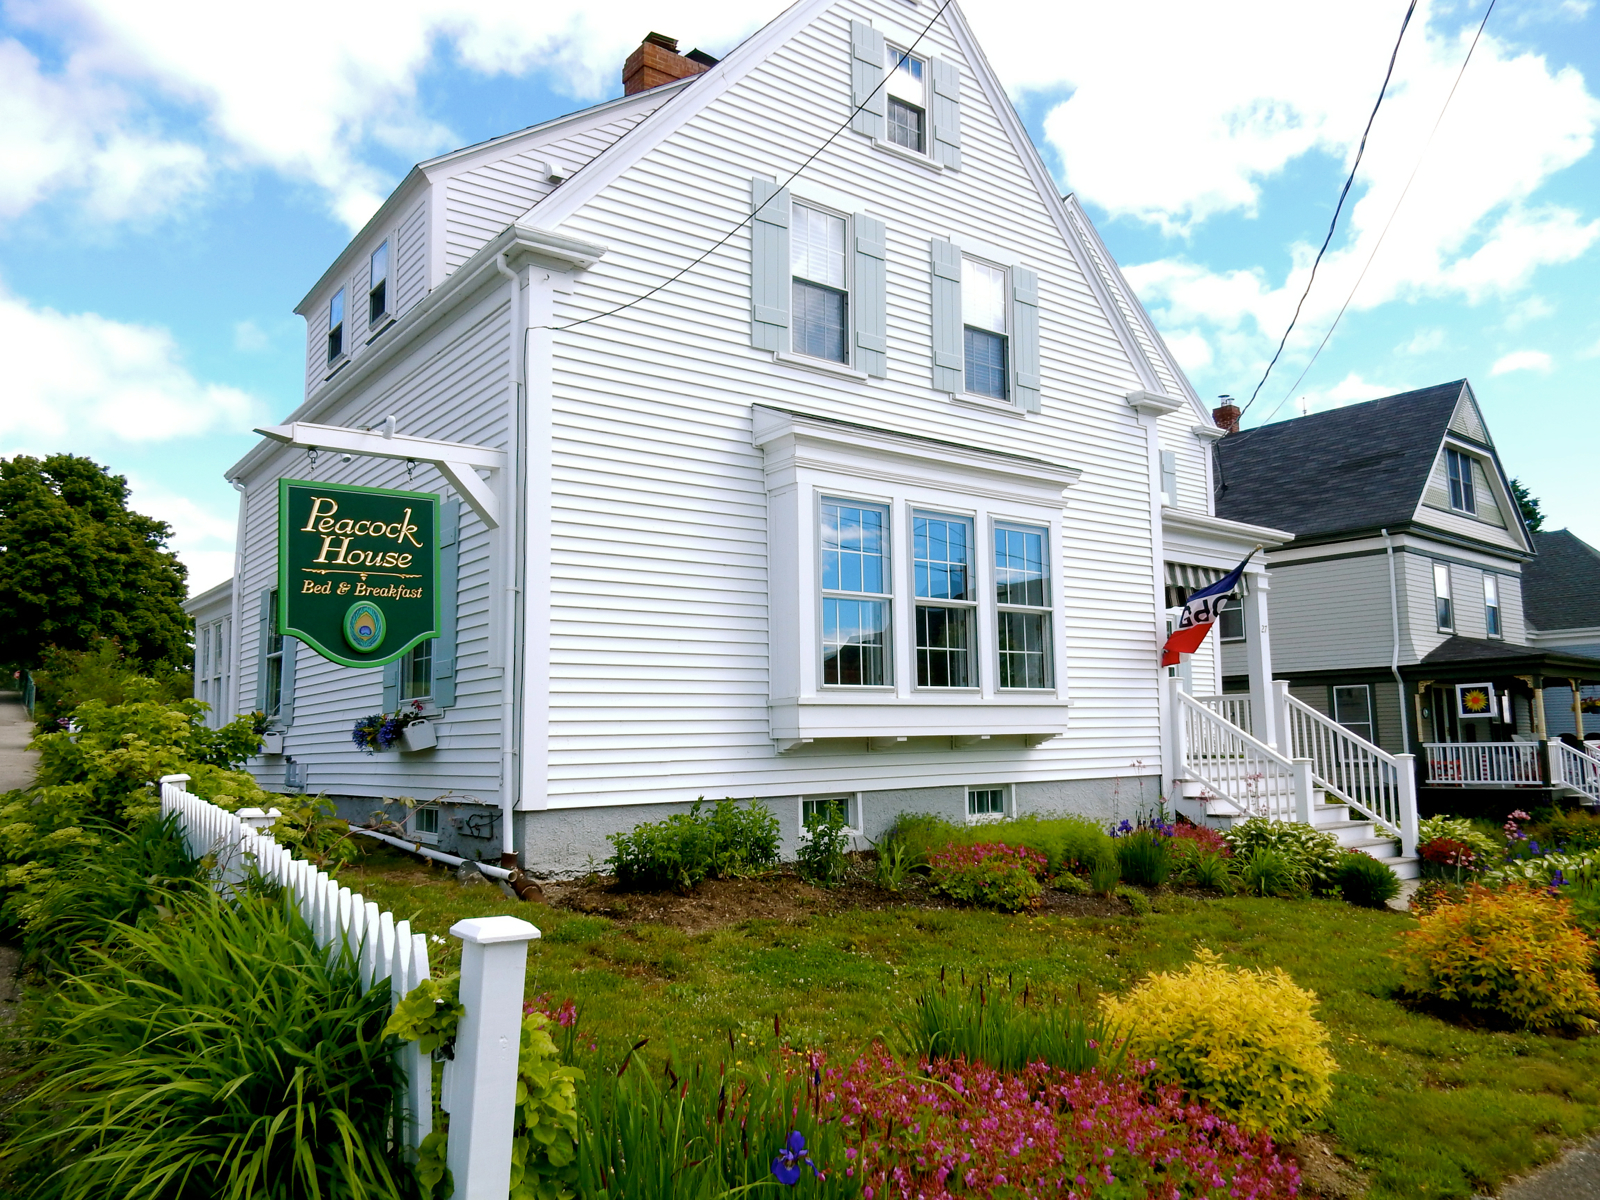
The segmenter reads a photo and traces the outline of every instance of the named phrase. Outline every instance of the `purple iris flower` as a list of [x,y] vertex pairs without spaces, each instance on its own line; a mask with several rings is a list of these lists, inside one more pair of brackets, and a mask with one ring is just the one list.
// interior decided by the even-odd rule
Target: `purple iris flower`
[[815,1176],[817,1170],[806,1150],[805,1138],[800,1131],[794,1130],[788,1136],[784,1150],[773,1159],[771,1168],[774,1175],[780,1183],[786,1186],[792,1186],[797,1183],[802,1173],[802,1163],[811,1168]]

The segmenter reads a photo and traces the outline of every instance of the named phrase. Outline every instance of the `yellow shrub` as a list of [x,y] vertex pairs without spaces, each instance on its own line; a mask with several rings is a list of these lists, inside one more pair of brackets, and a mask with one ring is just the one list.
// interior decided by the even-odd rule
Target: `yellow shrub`
[[1459,903],[1446,903],[1421,916],[1419,927],[1407,934],[1403,949],[1395,953],[1403,968],[1402,987],[1410,994],[1496,1015],[1531,1029],[1570,1028],[1593,1030],[1600,1015],[1600,991],[1592,975],[1595,943],[1569,923],[1568,904],[1532,887],[1510,886],[1496,892],[1474,884]]
[[1316,995],[1300,988],[1280,969],[1257,971],[1229,968],[1211,951],[1202,950],[1184,972],[1147,975],[1126,997],[1102,1001],[1107,1018],[1128,1035],[1130,1059],[1155,1062],[1152,1079],[1178,1084],[1189,1095],[1245,1128],[1280,1135],[1306,1124],[1325,1108],[1331,1096],[1331,1077],[1337,1065],[1326,1047],[1327,1033],[1313,1015]]

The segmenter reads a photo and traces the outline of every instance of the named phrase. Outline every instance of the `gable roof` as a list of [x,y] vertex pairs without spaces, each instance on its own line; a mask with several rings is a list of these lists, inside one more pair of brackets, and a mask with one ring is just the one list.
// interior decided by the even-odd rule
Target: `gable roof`
[[[1459,380],[1246,430],[1217,442],[1220,475],[1217,515],[1294,531],[1297,543],[1410,525],[1446,435],[1471,438],[1493,453],[1476,411],[1467,380]],[[1473,415],[1472,423],[1457,419],[1458,408]],[[1481,438],[1467,433],[1475,424]]]
[[1537,557],[1523,567],[1522,585],[1527,624],[1540,631],[1600,627],[1600,552],[1566,529],[1533,534]]

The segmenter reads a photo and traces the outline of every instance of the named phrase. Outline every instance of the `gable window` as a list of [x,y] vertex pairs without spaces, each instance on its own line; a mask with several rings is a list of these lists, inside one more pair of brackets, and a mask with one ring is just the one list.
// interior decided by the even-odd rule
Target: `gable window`
[[1501,613],[1498,592],[1497,576],[1486,572],[1483,576],[1483,589],[1487,635],[1492,638],[1502,637]]
[[973,659],[976,598],[972,578],[972,523],[966,518],[913,511],[913,558],[916,605],[916,682],[918,687],[969,688],[977,685]]
[[433,639],[422,642],[402,656],[400,663],[400,700],[431,699],[433,688]]
[[889,684],[887,632],[890,625],[888,538],[888,512],[885,507],[831,499],[821,502],[822,629],[822,683],[833,686],[881,687]]
[[1370,742],[1375,742],[1370,688],[1367,684],[1366,685],[1336,686],[1332,689],[1333,713],[1336,722],[1354,734]]
[[968,393],[1003,400],[1009,398],[1008,375],[1008,340],[1006,336],[1006,273],[1004,269],[971,259],[964,259],[962,266],[962,310],[964,331],[965,388]]
[[889,77],[887,84],[887,122],[888,140],[893,144],[918,153],[927,153],[927,107],[924,88],[925,61],[890,46],[888,52]]
[[848,294],[846,256],[846,221],[842,218],[802,204],[794,204],[791,234],[791,257],[793,317],[792,348],[797,353],[843,363],[849,360]]
[[341,288],[331,299],[329,309],[329,331],[327,337],[327,362],[332,363],[344,353],[345,290]]
[[1449,564],[1434,562],[1433,567],[1434,591],[1437,629],[1443,632],[1453,632],[1453,612]]
[[994,537],[998,641],[998,682],[1001,689],[1043,689],[1051,687],[1052,667],[1051,654],[1052,630],[1047,549],[1047,529],[1028,526],[996,525]]
[[369,327],[375,326],[388,315],[387,287],[389,247],[386,240],[372,254],[370,260],[369,291]]
[[269,595],[264,633],[263,668],[265,675],[263,712],[270,722],[282,717],[284,685],[284,636],[278,632],[279,594],[274,588]]
[[1452,449],[1447,449],[1446,454],[1450,491],[1450,502],[1453,509],[1475,515],[1477,510],[1473,479],[1473,460],[1467,455]]
[[977,820],[1003,818],[1005,814],[1007,789],[1003,786],[997,787],[969,788],[967,795],[967,812],[969,820]]

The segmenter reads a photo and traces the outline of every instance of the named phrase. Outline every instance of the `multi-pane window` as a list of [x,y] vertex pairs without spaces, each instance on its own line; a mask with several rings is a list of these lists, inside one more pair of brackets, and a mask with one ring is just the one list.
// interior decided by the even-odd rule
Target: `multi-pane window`
[[848,362],[849,328],[846,242],[847,226],[845,219],[801,204],[793,204],[790,235],[792,283],[792,349],[797,353],[839,362]]
[[279,593],[274,589],[270,594],[267,625],[264,634],[266,639],[265,652],[263,656],[266,679],[264,691],[264,715],[269,719],[278,718],[282,712],[284,661],[284,637],[278,632],[279,616]]
[[436,840],[439,832],[439,808],[430,806],[416,809],[412,815],[412,833],[422,840],[432,841]]
[[994,539],[998,642],[998,682],[1001,689],[1042,689],[1052,686],[1052,622],[1046,528],[1004,525],[995,527]]
[[388,301],[387,290],[389,250],[386,240],[372,254],[370,260],[369,293],[369,327],[374,326],[382,319],[388,315]]
[[1470,457],[1455,450],[1447,449],[1446,454],[1452,508],[1460,511],[1476,514],[1476,507],[1472,467],[1473,461]]
[[1003,400],[1009,398],[1006,305],[1006,269],[971,259],[962,259],[961,296],[964,332],[965,389],[969,393]]
[[1437,629],[1444,632],[1453,632],[1454,627],[1450,573],[1449,564],[1434,562],[1433,569],[1434,591]]
[[1224,641],[1236,642],[1245,640],[1246,636],[1242,609],[1237,598],[1229,597],[1218,619],[1220,637]]
[[1483,590],[1487,633],[1489,637],[1502,637],[1501,615],[1498,589],[1497,576],[1486,572],[1483,576]]
[[1333,713],[1336,722],[1358,736],[1370,742],[1375,741],[1370,688],[1367,684],[1347,686],[1336,686],[1332,689]]
[[968,817],[986,817],[1005,816],[1005,787],[993,787],[991,788],[968,788]]
[[431,697],[433,678],[433,641],[429,639],[422,642],[404,655],[400,661],[399,695],[401,700],[421,699]]
[[821,506],[822,682],[830,686],[885,686],[889,683],[888,635],[890,616],[888,534],[888,509],[849,501],[824,499]]
[[808,830],[837,817],[846,829],[858,827],[852,819],[852,796],[837,796],[802,799],[802,830]]
[[888,50],[889,78],[886,85],[888,137],[891,143],[919,153],[927,153],[927,124],[924,76],[925,62],[890,46]]
[[332,363],[344,353],[345,290],[341,288],[331,299],[329,310],[329,331],[327,337],[327,362]]
[[918,687],[969,688],[977,685],[973,653],[976,596],[972,574],[972,524],[969,519],[915,511],[912,516],[914,585],[916,600],[916,681]]

